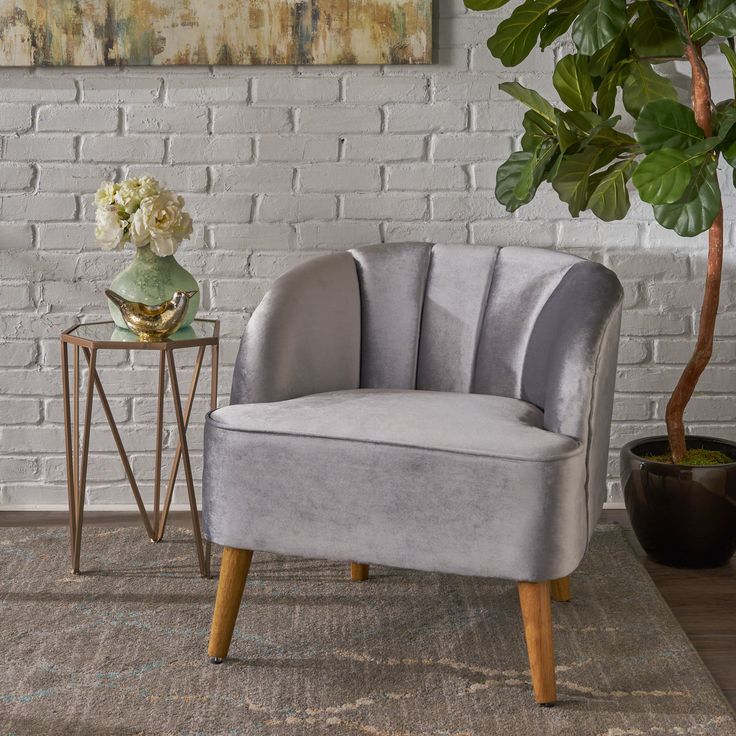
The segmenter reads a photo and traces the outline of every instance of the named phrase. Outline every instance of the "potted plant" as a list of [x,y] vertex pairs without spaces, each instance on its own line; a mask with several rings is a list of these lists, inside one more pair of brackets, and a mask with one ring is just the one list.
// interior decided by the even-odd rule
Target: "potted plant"
[[[543,50],[570,30],[576,51],[562,57],[554,67],[553,84],[564,106],[557,107],[533,90],[511,81],[499,87],[529,108],[524,117],[521,148],[497,169],[496,196],[510,213],[532,200],[540,185],[549,182],[574,217],[589,209],[604,222],[622,219],[630,208],[630,182],[643,201],[652,205],[655,221],[687,238],[708,231],[707,272],[695,349],[670,397],[666,412],[667,436],[646,438],[629,443],[621,452],[622,487],[634,530],[644,549],[658,561],[682,566],[710,566],[725,563],[736,549],[736,443],[686,434],[683,413],[711,356],[721,281],[724,238],[724,217],[717,170],[721,159],[736,170],[736,104],[733,99],[713,101],[704,47],[723,56],[732,70],[736,90],[736,1],[725,0],[525,0],[501,23],[487,43],[491,53],[509,68],[522,62],[538,43]],[[658,65],[681,60],[688,63],[691,85],[689,101],[680,100],[672,82],[657,71]],[[502,8],[510,0],[464,0],[470,10],[485,11]],[[622,109],[632,121],[616,113],[620,89]]]
[[[185,211],[183,197],[163,188],[157,180],[148,176],[129,178],[119,183],[103,182],[96,194],[96,240],[104,250],[119,250],[129,243],[134,246],[135,256],[132,263],[111,281],[110,290],[126,300],[152,306],[171,300],[175,292],[195,292],[188,301],[185,314],[179,325],[179,330],[191,324],[199,307],[199,291],[195,278],[175,260],[174,255],[179,247],[192,234],[192,221],[190,215]],[[109,312],[119,328],[128,329],[117,303],[108,297]]]

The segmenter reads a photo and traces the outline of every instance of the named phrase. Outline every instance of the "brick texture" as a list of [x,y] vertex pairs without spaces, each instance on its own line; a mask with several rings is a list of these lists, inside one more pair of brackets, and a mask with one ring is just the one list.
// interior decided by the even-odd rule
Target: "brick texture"
[[[553,54],[535,54],[518,70],[504,70],[485,48],[485,40],[508,9],[485,15],[466,12],[461,0],[441,0],[437,64],[423,67],[276,67],[146,69],[8,69],[0,71],[0,339],[0,508],[66,505],[58,333],[76,320],[105,317],[103,289],[132,255],[104,253],[94,245],[94,192],[100,180],[149,172],[183,195],[195,220],[195,234],[178,255],[201,283],[202,313],[222,319],[220,402],[226,402],[239,337],[248,317],[276,276],[313,256],[370,242],[407,239],[460,243],[512,244],[568,250],[604,263],[618,272],[627,290],[611,450],[610,502],[620,502],[616,452],[629,438],[662,432],[665,403],[693,344],[704,274],[705,238],[687,242],[654,224],[649,207],[636,205],[625,222],[604,224],[586,214],[574,221],[548,188],[530,205],[509,216],[493,197],[496,168],[518,142],[522,110],[498,90],[499,82],[516,79],[548,93]],[[100,371],[145,497],[152,495],[156,365],[150,354],[101,354]],[[728,254],[715,357],[689,414],[693,431],[736,438],[736,292],[733,253]],[[90,506],[133,503],[103,416],[96,410],[88,494]],[[196,474],[200,471],[201,430],[206,401],[196,403],[189,432]],[[172,452],[176,442],[171,405],[167,405],[166,447]],[[182,387],[187,385],[193,356],[180,353]],[[722,182],[731,214],[736,194],[730,180]],[[724,87],[730,83],[725,69],[714,72],[714,84]],[[733,221],[728,219],[727,243],[734,243]],[[174,500],[186,500],[180,483]],[[207,395],[208,379],[199,388]]]

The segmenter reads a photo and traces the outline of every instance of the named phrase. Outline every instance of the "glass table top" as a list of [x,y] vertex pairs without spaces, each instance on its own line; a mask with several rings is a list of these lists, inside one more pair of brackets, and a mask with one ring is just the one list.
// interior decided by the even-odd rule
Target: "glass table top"
[[139,347],[151,347],[168,343],[201,340],[215,337],[217,322],[208,320],[199,320],[195,319],[190,326],[182,328],[165,338],[151,342],[141,340],[139,336],[128,330],[117,327],[112,321],[82,324],[76,325],[68,334],[72,336],[93,342],[116,343],[127,349]]

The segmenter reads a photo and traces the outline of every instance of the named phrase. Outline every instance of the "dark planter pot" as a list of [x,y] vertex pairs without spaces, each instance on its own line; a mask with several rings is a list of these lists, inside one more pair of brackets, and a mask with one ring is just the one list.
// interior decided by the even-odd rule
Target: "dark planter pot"
[[621,451],[621,477],[626,507],[636,536],[646,553],[655,560],[670,566],[695,568],[716,567],[727,563],[736,550],[736,443],[698,436],[687,436],[687,448],[702,448],[720,451],[734,459],[733,463],[704,467],[681,466],[645,460],[643,456],[668,452],[667,437],[646,438],[628,443]]

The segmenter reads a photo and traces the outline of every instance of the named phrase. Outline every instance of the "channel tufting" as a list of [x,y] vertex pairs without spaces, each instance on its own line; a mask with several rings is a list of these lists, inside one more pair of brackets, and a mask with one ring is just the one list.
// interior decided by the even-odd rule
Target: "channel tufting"
[[479,393],[526,399],[543,408],[544,386],[534,387],[527,397],[522,390],[525,360],[535,325],[549,297],[559,288],[571,266],[585,262],[568,254],[537,249],[532,260],[526,248],[412,243],[399,243],[353,249],[361,296],[361,388],[412,389]]
[[522,399],[523,368],[529,342],[536,320],[548,298],[569,268],[581,260],[568,254],[534,248],[534,258],[529,258],[529,248],[510,246],[501,249],[497,257],[478,347],[473,392]]
[[356,263],[361,303],[361,350],[360,387],[410,390],[416,387],[417,359],[420,329],[426,282],[431,260],[431,245],[420,243],[394,243],[351,250]]
[[494,247],[463,245],[434,245],[425,294],[420,336],[416,388],[428,390],[470,393],[472,388],[478,343],[498,249]]

